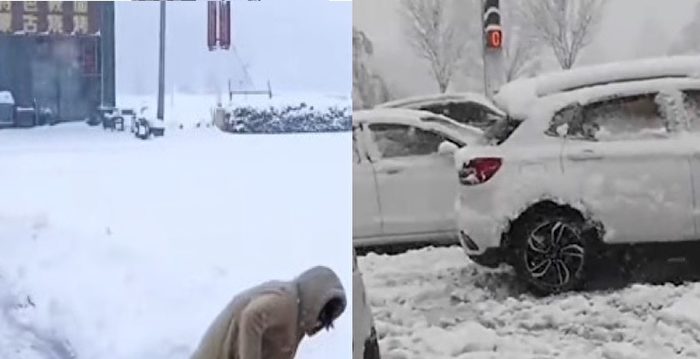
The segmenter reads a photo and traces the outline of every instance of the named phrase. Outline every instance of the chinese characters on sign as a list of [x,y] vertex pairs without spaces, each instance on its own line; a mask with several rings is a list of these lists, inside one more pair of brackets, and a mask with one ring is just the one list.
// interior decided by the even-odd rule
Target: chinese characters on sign
[[100,10],[101,2],[76,1],[0,1],[0,34],[6,34],[45,35],[49,34],[62,35],[94,35],[99,34],[100,22]]
[[88,5],[87,1],[76,1],[73,3],[74,7],[74,13],[73,22],[74,26],[73,28],[73,32],[76,33],[84,34],[88,32]]
[[12,16],[11,9],[12,5],[10,1],[0,1],[0,32],[7,32],[11,31],[12,27]]
[[38,10],[36,1],[25,1],[21,3],[24,5],[23,20],[23,31],[27,33],[34,33],[38,32],[38,18],[37,14]]

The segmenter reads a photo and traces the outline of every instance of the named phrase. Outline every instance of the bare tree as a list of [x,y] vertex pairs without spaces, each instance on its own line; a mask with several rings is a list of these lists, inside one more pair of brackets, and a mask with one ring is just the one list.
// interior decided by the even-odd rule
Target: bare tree
[[373,45],[370,39],[360,30],[353,28],[353,108],[356,109],[370,108],[379,103],[387,101],[391,98],[387,87],[382,77],[371,70],[369,62],[374,50]]
[[540,57],[542,45],[538,38],[530,35],[527,30],[527,25],[519,15],[521,10],[522,3],[516,2],[508,2],[501,11],[505,35],[503,47],[505,61],[504,61],[507,83],[521,77],[534,75],[541,67]]
[[671,55],[688,54],[695,54],[700,53],[700,4],[696,4],[695,13],[691,21],[682,28],[676,41],[670,46],[669,52]]
[[537,39],[552,50],[556,58],[563,69],[568,69],[573,67],[582,49],[589,45],[601,18],[603,4],[602,0],[523,0],[524,6],[520,9],[520,13],[530,35]]
[[418,55],[428,61],[433,76],[438,84],[440,92],[445,93],[453,77],[458,71],[460,61],[465,51],[467,42],[459,38],[457,28],[451,20],[450,1],[444,0],[402,0],[402,13],[406,27],[408,40]]

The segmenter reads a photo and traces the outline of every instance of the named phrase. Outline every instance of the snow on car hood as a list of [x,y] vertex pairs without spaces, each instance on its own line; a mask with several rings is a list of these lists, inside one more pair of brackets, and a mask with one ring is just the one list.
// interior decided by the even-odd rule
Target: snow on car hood
[[471,92],[464,92],[462,93],[451,93],[423,96],[418,96],[401,99],[380,104],[374,107],[377,109],[388,108],[409,108],[416,109],[425,106],[452,103],[460,103],[467,102],[476,103],[489,109],[493,112],[501,116],[505,116],[505,113],[495,105],[492,101],[482,94]]

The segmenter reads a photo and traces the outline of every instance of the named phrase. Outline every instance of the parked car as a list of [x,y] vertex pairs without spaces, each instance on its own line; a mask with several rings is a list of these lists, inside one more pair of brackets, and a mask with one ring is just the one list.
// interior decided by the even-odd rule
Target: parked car
[[353,359],[380,359],[380,353],[376,331],[374,325],[371,308],[368,303],[364,284],[361,273],[358,267],[356,255],[353,251],[353,349]]
[[416,243],[457,243],[454,215],[454,203],[458,188],[458,182],[454,172],[454,154],[459,148],[480,143],[484,132],[476,128],[464,125],[446,117],[423,111],[399,109],[383,109],[379,110],[356,111],[353,115],[353,239],[356,247]]
[[0,91],[0,126],[13,126],[15,122],[15,103],[14,98],[11,92],[7,91]]
[[629,248],[645,243],[664,243],[664,248],[700,238],[700,80],[700,57],[674,57],[603,65],[576,69],[507,84],[496,94],[495,101],[510,117],[522,120],[520,125],[502,145],[461,149],[455,157],[460,187],[457,205],[460,242],[466,253],[477,263],[493,267],[504,262],[512,265],[521,279],[528,283],[534,291],[546,294],[576,289],[583,285],[591,257],[612,253],[614,248]]
[[505,113],[500,109],[490,100],[482,94],[470,92],[464,92],[462,93],[451,93],[428,96],[413,97],[389,102],[377,105],[375,108],[379,109],[394,108],[401,108],[427,111],[451,118],[458,122],[476,127],[485,130],[493,125],[498,121],[504,118]]

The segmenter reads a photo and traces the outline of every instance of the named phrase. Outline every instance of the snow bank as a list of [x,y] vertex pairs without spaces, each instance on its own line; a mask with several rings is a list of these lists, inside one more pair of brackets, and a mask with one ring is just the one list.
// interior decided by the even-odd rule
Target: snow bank
[[[212,119],[211,111],[220,103],[231,110],[237,108],[261,110],[270,109],[281,109],[292,106],[298,106],[303,102],[309,107],[313,106],[316,110],[326,112],[331,108],[349,108],[351,101],[347,96],[328,94],[306,93],[274,94],[271,99],[264,95],[256,96],[247,96],[235,95],[230,105],[227,97],[220,97],[215,95],[199,94],[186,94],[177,93],[165,95],[165,124],[168,129],[190,128],[199,127],[211,123]],[[153,96],[136,96],[123,94],[118,96],[117,101],[118,107],[126,107],[134,109],[138,112],[142,107],[147,106],[147,115],[154,118],[157,107],[157,98]]]
[[681,285],[635,285],[619,290],[564,294],[545,298],[538,298],[528,295],[509,268],[487,269],[468,260],[459,247],[447,248],[429,248],[392,256],[371,254],[358,258],[373,311],[384,358],[398,359],[499,358],[539,359],[544,358],[596,359],[659,358],[694,358],[700,355],[696,314],[700,298],[700,283]]
[[[267,279],[290,279],[311,266],[320,264],[334,268],[351,296],[352,267],[342,243],[350,243],[351,172],[350,134],[325,134],[286,136],[233,136],[217,131],[181,131],[154,141],[140,141],[77,123],[24,131],[0,132],[0,188],[6,189],[0,202],[0,286],[0,358],[53,359],[48,353],[69,348],[80,358],[109,359],[187,359],[211,321],[236,292]],[[299,357],[351,359],[351,306],[332,329],[302,343]]]
[[277,108],[271,106],[266,109],[251,107],[236,107],[231,110],[231,119],[226,130],[234,133],[292,133],[317,132],[328,132],[351,131],[352,123],[349,107],[342,108],[334,107],[319,110],[302,102],[300,105]]

